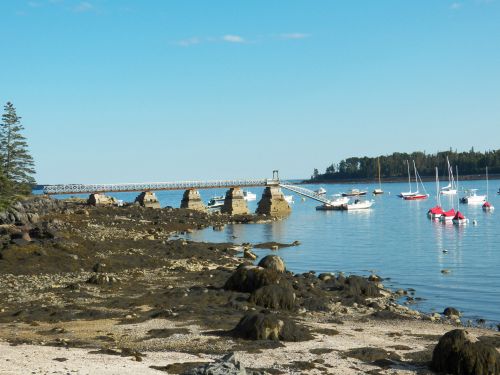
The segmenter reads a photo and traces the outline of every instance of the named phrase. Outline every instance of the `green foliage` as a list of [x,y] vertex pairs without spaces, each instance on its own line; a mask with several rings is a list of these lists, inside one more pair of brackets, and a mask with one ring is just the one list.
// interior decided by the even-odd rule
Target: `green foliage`
[[315,181],[335,180],[365,178],[370,179],[374,179],[378,174],[378,168],[377,159],[380,158],[381,174],[382,177],[407,177],[407,171],[406,160],[415,160],[416,166],[421,176],[434,176],[436,165],[443,174],[447,174],[447,165],[446,158],[448,157],[452,166],[458,166],[459,173],[462,175],[484,174],[487,165],[490,173],[500,173],[500,150],[493,150],[483,153],[475,151],[473,147],[469,152],[461,152],[453,151],[450,147],[449,151],[438,152],[435,154],[427,154],[424,152],[402,153],[396,152],[390,155],[375,157],[352,157],[342,160],[337,164],[333,163],[327,167],[325,173],[312,178]]
[[29,153],[26,138],[21,134],[24,129],[20,121],[21,117],[17,116],[16,109],[9,101],[5,106],[0,125],[0,210],[5,208],[19,196],[30,194],[31,189],[35,182],[33,175],[35,172],[33,159]]

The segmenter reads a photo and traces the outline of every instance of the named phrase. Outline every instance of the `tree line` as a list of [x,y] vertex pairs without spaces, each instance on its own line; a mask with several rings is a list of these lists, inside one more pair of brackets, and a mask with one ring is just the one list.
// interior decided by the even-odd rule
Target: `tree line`
[[435,167],[438,167],[441,175],[447,175],[447,157],[453,169],[458,166],[459,175],[471,175],[484,174],[487,166],[489,173],[500,174],[500,150],[492,150],[484,152],[476,152],[473,148],[467,152],[460,152],[451,150],[438,152],[434,154],[428,154],[424,152],[420,152],[404,153],[396,152],[391,155],[385,155],[374,157],[352,157],[342,160],[338,163],[333,163],[325,169],[325,173],[321,173],[315,168],[310,181],[344,180],[342,179],[374,179],[378,177],[378,163],[380,163],[380,173],[382,178],[392,178],[407,177],[408,171],[406,162],[409,161],[411,170],[413,170],[412,163],[414,159],[418,171],[421,176],[435,176]]
[[35,182],[33,175],[35,174],[34,165],[34,161],[29,152],[27,141],[23,134],[24,128],[21,122],[21,117],[17,115],[16,109],[11,102],[7,102],[4,107],[4,111],[0,125],[0,210],[4,209],[21,197],[25,195],[29,195]]

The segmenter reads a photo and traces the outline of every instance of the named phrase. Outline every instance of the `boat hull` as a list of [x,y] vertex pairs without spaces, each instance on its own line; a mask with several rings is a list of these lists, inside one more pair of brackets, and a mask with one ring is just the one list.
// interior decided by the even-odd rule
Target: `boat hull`
[[406,196],[402,199],[407,200],[424,200],[428,198],[430,196],[427,194],[420,194],[416,195]]

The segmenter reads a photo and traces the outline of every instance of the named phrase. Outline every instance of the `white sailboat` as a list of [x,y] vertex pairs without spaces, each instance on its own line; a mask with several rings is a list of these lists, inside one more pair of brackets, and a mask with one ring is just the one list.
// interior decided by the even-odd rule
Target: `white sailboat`
[[378,177],[379,187],[375,189],[374,188],[373,194],[376,195],[384,194],[384,192],[381,187],[381,173],[380,162],[379,158],[377,159],[378,165]]
[[[416,193],[412,192],[411,183],[411,179],[410,170],[409,161],[407,160],[408,177],[409,191],[407,192],[401,192],[398,196],[402,198],[404,198],[408,196],[411,196],[415,194]],[[418,193],[418,192],[419,191],[415,192]]]
[[[413,163],[415,175],[415,182],[417,187],[417,191],[409,195],[403,196],[403,199],[408,200],[423,200],[428,198],[430,196],[427,193],[416,167],[415,161],[413,159]],[[424,194],[420,193],[418,189],[419,184],[419,182],[425,193]]]
[[448,157],[447,157],[448,177],[448,185],[442,188],[441,189],[440,193],[443,195],[453,195],[457,194],[457,190],[452,168],[451,169],[450,163]]

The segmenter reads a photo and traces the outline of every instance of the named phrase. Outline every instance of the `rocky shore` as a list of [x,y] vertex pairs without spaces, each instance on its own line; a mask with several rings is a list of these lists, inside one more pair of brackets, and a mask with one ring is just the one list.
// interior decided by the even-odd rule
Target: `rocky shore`
[[[0,374],[162,374],[433,374],[433,370],[459,374],[500,374],[500,337],[496,332],[478,328],[461,329],[459,312],[452,309],[430,316],[396,303],[402,292],[394,293],[384,288],[382,279],[374,275],[369,278],[350,275],[311,272],[300,274],[289,272],[279,256],[279,249],[286,246],[300,246],[300,242],[281,244],[196,243],[186,240],[182,234],[209,227],[219,230],[231,223],[254,225],[276,219],[264,216],[211,214],[182,209],[146,209],[136,205],[125,207],[91,207],[77,201],[59,201],[38,196],[17,204],[8,212],[0,213]],[[268,249],[275,250],[257,263],[255,256],[269,253]]]

